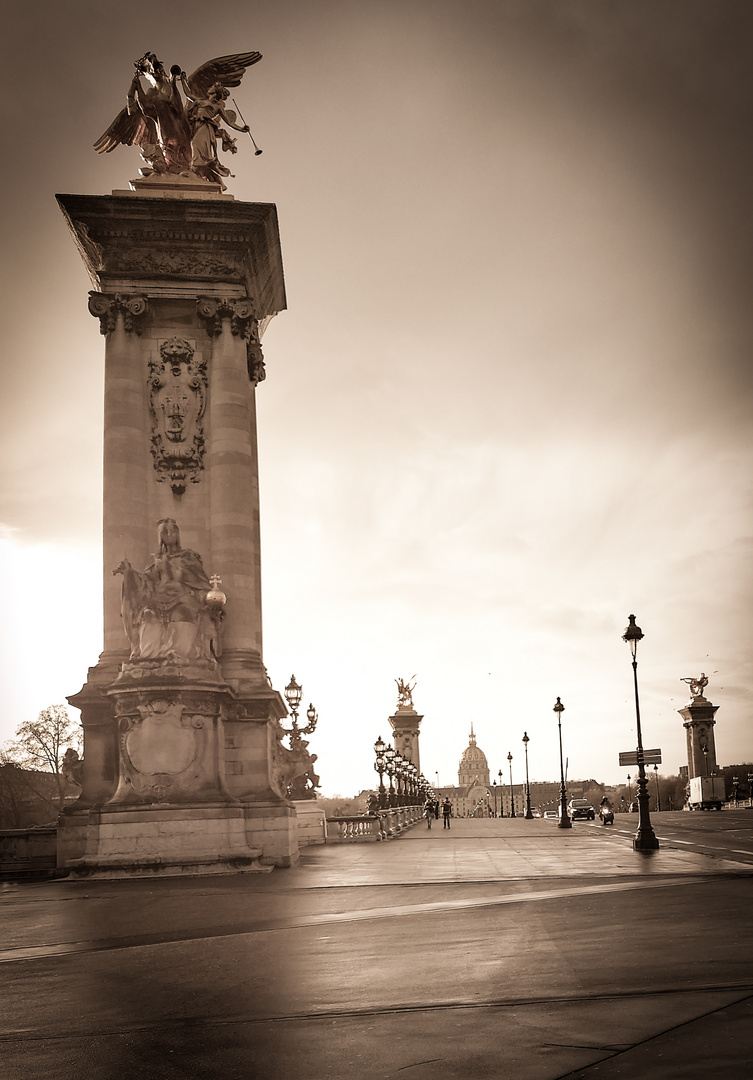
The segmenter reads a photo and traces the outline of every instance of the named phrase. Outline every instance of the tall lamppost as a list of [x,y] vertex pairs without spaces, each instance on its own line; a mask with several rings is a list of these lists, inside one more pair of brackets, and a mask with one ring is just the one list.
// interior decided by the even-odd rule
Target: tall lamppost
[[498,815],[497,810],[497,783],[496,778],[492,783],[494,798],[494,811],[495,819]]
[[395,765],[396,751],[391,747],[386,750],[384,755],[385,759],[385,767],[389,780],[388,804],[391,809],[397,805],[396,793],[394,787]]
[[736,809],[738,805],[738,792],[739,778],[735,775],[732,782],[733,784],[733,796]]
[[631,775],[627,773],[628,793],[628,812],[631,812],[632,802],[631,776]]
[[379,776],[379,791],[378,795],[379,809],[382,810],[386,809],[388,805],[387,793],[384,784],[384,774],[386,770],[386,763],[384,755],[386,747],[384,743],[379,736],[374,745],[376,760],[374,766]]
[[565,708],[561,702],[560,697],[557,697],[555,706],[553,708],[557,715],[559,736],[559,742],[561,773],[560,800],[560,814],[558,823],[558,827],[563,829],[572,828],[572,822],[568,814],[567,807],[567,796],[565,784],[563,751],[562,746],[561,721],[561,715]]
[[654,766],[654,772],[656,784],[657,802],[657,812],[661,812],[660,792],[659,783],[658,770],[658,766],[656,763]]
[[403,759],[400,753],[396,751],[394,758],[394,768],[396,795],[396,800],[395,805],[400,806],[404,805],[403,796]]
[[[282,729],[290,738],[290,744],[291,750],[304,749],[301,745],[303,735],[313,733],[317,726],[318,716],[313,704],[309,705],[306,715],[307,722],[304,727],[299,727],[298,720],[298,712],[303,696],[303,689],[292,674],[290,682],[285,688],[284,694],[292,715],[292,727],[290,731]],[[299,800],[316,798],[315,784],[308,771],[303,774],[294,778],[289,784],[287,793],[289,798]],[[311,787],[307,786],[311,779]]]
[[637,674],[637,651],[638,643],[644,636],[641,630],[635,623],[635,615],[629,615],[629,624],[623,635],[623,640],[627,642],[631,651],[634,682],[637,734],[638,777],[637,781],[638,793],[639,819],[638,828],[633,841],[634,850],[654,850],[660,847],[650,822],[648,784],[644,766]]
[[510,751],[508,753],[508,758],[510,777],[510,817],[515,818],[516,816],[514,802],[514,791],[512,773],[512,763],[513,757]]
[[529,738],[525,731],[522,741],[524,745],[525,757],[526,783],[526,797],[524,818],[529,820],[533,818],[530,799],[529,773],[528,766],[528,746]]

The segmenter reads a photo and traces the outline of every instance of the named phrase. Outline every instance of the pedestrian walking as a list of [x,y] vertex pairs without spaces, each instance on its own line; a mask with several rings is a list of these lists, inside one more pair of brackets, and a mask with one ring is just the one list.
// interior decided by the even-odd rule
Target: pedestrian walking
[[442,805],[443,819],[443,827],[449,829],[450,827],[450,820],[452,813],[452,805],[448,797],[447,797]]
[[432,820],[434,816],[434,807],[431,799],[426,799],[423,813],[427,821],[427,826],[430,830],[432,826]]

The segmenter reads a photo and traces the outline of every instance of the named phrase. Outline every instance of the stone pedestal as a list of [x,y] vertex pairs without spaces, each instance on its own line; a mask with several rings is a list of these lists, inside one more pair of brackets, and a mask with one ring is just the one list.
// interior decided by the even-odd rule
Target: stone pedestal
[[[265,376],[260,340],[270,319],[286,306],[276,209],[272,204],[245,204],[223,195],[150,185],[147,189],[104,196],[57,196],[94,286],[88,304],[105,339],[104,514],[104,650],[81,691],[67,699],[83,713],[84,758],[82,797],[62,822],[59,864],[83,872],[134,871],[214,865],[218,871],[252,863],[290,865],[297,857],[295,810],[285,797],[286,757],[279,720],[288,712],[279,693],[271,687],[262,658],[260,534],[255,389]],[[220,629],[199,660],[184,643],[198,614],[150,615],[156,628],[151,639],[138,640],[138,627],[126,631],[121,613],[121,577],[112,574],[125,558],[140,577],[156,574],[157,522],[177,522],[182,546],[211,575],[219,575],[227,599]],[[160,633],[176,640],[177,658],[159,642]]]
[[683,717],[687,743],[688,777],[709,776],[719,772],[716,756],[714,732],[715,714],[720,706],[715,706],[703,697],[696,697],[678,712]]

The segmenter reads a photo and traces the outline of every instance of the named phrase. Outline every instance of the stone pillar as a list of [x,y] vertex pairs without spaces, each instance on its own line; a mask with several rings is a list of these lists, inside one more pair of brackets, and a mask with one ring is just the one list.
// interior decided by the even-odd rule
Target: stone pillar
[[[104,523],[104,650],[81,691],[68,700],[82,711],[84,757],[82,797],[61,823],[60,862],[83,873],[191,866],[188,848],[197,844],[202,868],[214,861],[216,870],[245,867],[250,861],[288,866],[297,856],[295,809],[285,798],[288,764],[279,719],[288,712],[279,693],[272,688],[263,665],[258,467],[255,390],[265,373],[260,341],[269,320],[286,306],[276,211],[274,205],[237,203],[231,196],[190,194],[154,187],[104,196],[57,196],[92,282],[89,307],[105,337]],[[142,654],[137,629],[127,638],[121,613],[122,576],[112,574],[125,558],[142,577],[158,548],[157,523],[169,518],[178,523],[181,548],[198,559],[202,574],[219,576],[227,599],[221,626],[201,658]],[[170,632],[179,639],[191,617],[182,613]],[[206,819],[206,844],[198,836]]]
[[695,697],[682,709],[677,711],[683,717],[687,743],[688,778],[710,775],[720,772],[716,757],[714,732],[715,714],[720,706],[715,706],[703,697]]
[[412,705],[400,705],[394,714],[388,718],[393,731],[395,750],[415,765],[419,772],[421,772],[419,747],[419,730],[423,715],[418,714]]

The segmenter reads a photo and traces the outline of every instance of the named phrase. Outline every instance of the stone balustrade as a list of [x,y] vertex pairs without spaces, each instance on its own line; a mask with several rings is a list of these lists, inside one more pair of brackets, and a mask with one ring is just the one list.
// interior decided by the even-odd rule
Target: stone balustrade
[[374,841],[390,839],[416,823],[423,815],[423,807],[418,805],[395,807],[363,815],[327,818],[327,843]]

